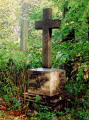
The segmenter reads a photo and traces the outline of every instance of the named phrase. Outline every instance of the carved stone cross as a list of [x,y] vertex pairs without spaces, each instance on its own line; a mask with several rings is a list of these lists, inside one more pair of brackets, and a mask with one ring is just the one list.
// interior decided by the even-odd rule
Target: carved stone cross
[[45,8],[47,9],[43,9],[43,21],[39,21],[35,23],[35,28],[39,30],[42,29],[43,29],[43,34],[42,49],[42,67],[45,68],[51,68],[51,55],[52,43],[51,39],[52,35],[52,29],[59,28],[60,26],[60,20],[52,20],[52,9],[50,8]]

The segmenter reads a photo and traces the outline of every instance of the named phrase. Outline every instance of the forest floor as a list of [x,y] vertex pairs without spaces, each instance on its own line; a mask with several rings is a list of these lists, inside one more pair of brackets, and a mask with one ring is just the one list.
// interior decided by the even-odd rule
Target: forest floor
[[[23,114],[16,116],[13,111],[10,111],[0,110],[0,120],[39,120],[35,118],[27,118],[25,114],[21,115]],[[62,119],[55,119],[58,120],[64,120]],[[53,118],[53,120],[54,120],[54,119]]]
[[28,120],[26,116],[27,115],[22,114],[24,115],[20,115],[18,116],[14,115],[13,111],[10,111],[0,110],[0,120]]

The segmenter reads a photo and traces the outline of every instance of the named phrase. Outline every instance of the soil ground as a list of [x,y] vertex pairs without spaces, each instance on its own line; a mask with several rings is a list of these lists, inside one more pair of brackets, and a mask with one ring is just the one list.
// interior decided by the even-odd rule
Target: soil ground
[[26,116],[25,115],[15,116],[13,112],[14,111],[8,111],[0,110],[0,120],[28,120]]

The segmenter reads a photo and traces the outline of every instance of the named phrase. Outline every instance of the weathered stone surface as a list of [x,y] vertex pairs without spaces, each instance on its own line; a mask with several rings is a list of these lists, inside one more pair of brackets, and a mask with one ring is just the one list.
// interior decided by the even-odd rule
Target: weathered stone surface
[[36,22],[35,24],[35,28],[39,30],[42,29],[43,29],[43,37],[42,46],[43,46],[42,49],[43,47],[42,52],[42,67],[45,68],[51,68],[51,56],[52,42],[51,40],[52,36],[52,29],[55,29],[60,27],[60,20],[52,20],[52,9],[50,8],[45,8],[47,9],[43,9],[43,20],[41,21]]
[[50,29],[48,28],[53,29],[59,28],[60,24],[60,21],[58,20],[45,20],[47,21],[42,21],[44,22],[40,21],[36,22],[35,24],[35,28],[39,30],[46,28]]
[[29,78],[29,82],[28,87],[29,85],[28,92],[28,93],[33,94],[43,95],[52,96],[59,94],[60,94],[61,90],[63,90],[65,82],[66,82],[66,78],[65,71],[63,70],[49,69],[45,69],[39,68],[41,69],[33,69],[29,70],[29,74],[28,72]]

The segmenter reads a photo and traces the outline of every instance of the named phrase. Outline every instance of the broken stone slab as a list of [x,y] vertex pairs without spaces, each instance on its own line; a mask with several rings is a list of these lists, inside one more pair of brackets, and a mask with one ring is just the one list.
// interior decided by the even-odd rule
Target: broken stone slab
[[29,78],[28,87],[28,93],[31,94],[36,94],[41,95],[52,96],[60,94],[60,93],[64,88],[64,87],[66,80],[66,75],[65,70],[52,68],[53,69],[45,68],[37,68],[35,69],[29,69],[28,72],[28,80]]

